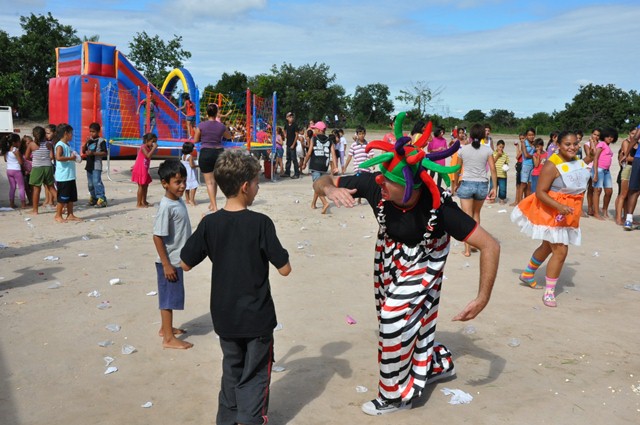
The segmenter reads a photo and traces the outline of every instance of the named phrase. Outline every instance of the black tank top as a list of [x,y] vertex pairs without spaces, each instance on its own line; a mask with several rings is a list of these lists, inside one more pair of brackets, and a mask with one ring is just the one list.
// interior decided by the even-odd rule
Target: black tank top
[[[638,144],[637,143],[630,149],[629,154],[627,158],[634,158],[638,148]],[[629,163],[628,159],[627,162],[628,163]]]

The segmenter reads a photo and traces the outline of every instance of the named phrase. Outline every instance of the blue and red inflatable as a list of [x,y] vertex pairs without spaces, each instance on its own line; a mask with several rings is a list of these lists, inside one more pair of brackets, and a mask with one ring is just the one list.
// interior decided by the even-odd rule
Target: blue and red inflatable
[[178,82],[182,83],[183,91],[189,93],[199,111],[199,97],[196,86],[189,72],[183,68],[172,70],[160,91],[152,85],[115,46],[92,42],[85,42],[78,46],[57,48],[56,77],[49,81],[49,120],[53,123],[69,123],[74,129],[74,136],[71,143],[74,150],[81,151],[82,144],[89,138],[88,128],[90,123],[97,122],[102,126],[102,136],[111,142],[111,156],[135,156],[136,149],[150,120],[141,106],[149,105],[150,97],[155,100],[155,132],[159,139],[160,155],[175,156],[184,141],[188,139],[186,132],[185,115],[174,102],[171,95]]

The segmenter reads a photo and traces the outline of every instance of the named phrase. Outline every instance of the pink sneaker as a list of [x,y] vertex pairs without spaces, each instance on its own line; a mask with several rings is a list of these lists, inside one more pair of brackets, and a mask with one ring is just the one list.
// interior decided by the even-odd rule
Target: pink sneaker
[[543,302],[544,305],[548,307],[557,307],[555,296],[553,293],[545,293],[542,298]]

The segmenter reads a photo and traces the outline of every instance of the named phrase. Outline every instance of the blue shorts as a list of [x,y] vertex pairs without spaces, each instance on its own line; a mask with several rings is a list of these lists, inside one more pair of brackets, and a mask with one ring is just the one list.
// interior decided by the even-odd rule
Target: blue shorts
[[534,167],[533,164],[529,164],[523,162],[522,167],[520,174],[520,178],[519,183],[529,183],[531,179],[531,171],[532,173]]
[[640,158],[634,158],[632,163],[632,167],[631,174],[629,180],[629,191],[640,191]]
[[485,200],[488,194],[489,189],[488,188],[489,185],[488,182],[472,181],[465,181],[463,180],[460,185],[456,193],[459,198],[462,199]]
[[283,158],[284,154],[284,150],[282,146],[276,146],[276,158]]
[[[598,168],[598,181],[593,183],[593,188],[611,188],[613,187],[611,174],[609,169]],[[594,174],[593,168],[591,173],[592,179]]]
[[167,280],[164,274],[164,270],[161,263],[155,263],[157,272],[158,291],[159,309],[166,310],[184,310],[184,302],[185,296],[183,280],[183,271],[180,267],[176,267],[176,269],[178,280],[173,282]]
[[186,121],[188,121],[192,123],[195,123],[196,121],[196,116],[194,115],[192,116],[188,116],[186,117]]
[[311,171],[312,181],[314,182],[322,176],[328,173],[325,172],[322,172],[318,171],[310,170]]

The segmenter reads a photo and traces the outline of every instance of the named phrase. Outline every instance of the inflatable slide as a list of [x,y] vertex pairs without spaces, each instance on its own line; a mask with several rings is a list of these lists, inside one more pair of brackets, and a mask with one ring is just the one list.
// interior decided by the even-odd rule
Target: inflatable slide
[[199,95],[191,74],[184,68],[175,69],[169,75],[161,91],[152,85],[115,46],[86,41],[79,46],[56,48],[56,77],[49,81],[49,120],[53,123],[67,122],[75,129],[71,147],[78,152],[89,137],[88,125],[96,121],[102,126],[102,136],[109,140],[111,157],[133,157],[144,133],[151,130],[158,135],[159,147],[158,156],[177,156],[182,144],[188,140],[185,112],[180,110],[172,94],[177,84],[181,81],[183,91],[189,94],[199,111]]

